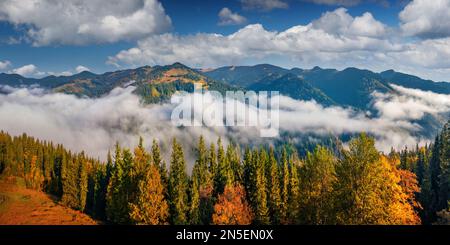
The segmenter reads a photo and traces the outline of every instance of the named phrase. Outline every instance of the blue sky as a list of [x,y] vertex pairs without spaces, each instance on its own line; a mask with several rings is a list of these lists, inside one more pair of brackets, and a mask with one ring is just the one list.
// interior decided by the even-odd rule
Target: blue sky
[[450,81],[450,48],[450,0],[427,1],[421,0],[410,1],[402,0],[393,1],[365,0],[210,0],[206,1],[164,0],[133,0],[127,1],[86,0],[68,1],[54,5],[47,0],[39,0],[37,5],[30,5],[30,0],[17,1],[5,0],[0,3],[0,72],[19,73],[28,76],[39,76],[77,73],[76,67],[81,66],[97,73],[145,65],[168,64],[177,61],[196,67],[216,67],[226,65],[248,65],[260,63],[270,63],[287,67],[309,68],[315,66],[341,68],[352,66],[380,71],[391,68],[433,79]]

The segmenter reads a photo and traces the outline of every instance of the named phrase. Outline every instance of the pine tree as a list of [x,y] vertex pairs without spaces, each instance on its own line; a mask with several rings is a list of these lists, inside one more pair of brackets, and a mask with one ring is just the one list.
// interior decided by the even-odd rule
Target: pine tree
[[165,199],[163,185],[160,176],[158,167],[154,165],[146,165],[143,177],[138,183],[138,189],[135,202],[130,204],[130,217],[133,223],[138,224],[143,224],[158,225],[167,224],[169,213],[169,208],[166,200]]
[[282,170],[281,181],[281,197],[282,203],[280,212],[282,221],[284,223],[288,222],[287,221],[289,201],[289,181],[290,183],[288,159],[287,152],[285,147],[283,147],[281,157]]
[[168,191],[171,223],[177,225],[187,224],[188,222],[187,211],[188,213],[188,197],[187,193],[188,189],[188,177],[186,173],[186,166],[184,158],[184,154],[181,146],[177,142],[174,138],[173,143],[171,161],[170,167],[169,180]]
[[266,186],[265,167],[267,164],[268,157],[266,152],[263,148],[259,154],[259,158],[255,162],[255,167],[254,171],[256,172],[256,179],[255,188],[256,186],[255,193],[256,191],[255,198],[255,207],[256,205],[255,214],[255,219],[256,223],[261,224],[270,224],[269,211],[267,204],[267,191]]
[[230,165],[225,153],[225,151],[222,144],[221,138],[219,138],[217,142],[217,148],[218,146],[217,155],[217,173],[215,177],[215,182],[214,184],[216,193],[222,193],[224,189],[225,185],[233,183]]
[[439,154],[439,158],[440,168],[441,172],[439,176],[439,209],[442,210],[442,209],[446,210],[449,208],[448,204],[450,200],[450,121],[445,124],[442,131],[440,135]]
[[201,135],[198,146],[196,150],[197,159],[194,165],[192,173],[190,193],[190,208],[189,215],[191,224],[209,224],[211,220],[211,216],[213,211],[213,181],[208,164],[208,154],[205,143],[204,139]]
[[189,211],[189,224],[194,225],[202,224],[200,209],[200,197],[199,188],[200,184],[199,182],[200,176],[199,178],[200,173],[199,168],[195,168],[195,166],[194,165],[194,170],[192,178],[190,187],[189,189],[190,193],[189,198],[190,196],[189,208],[188,213]]
[[288,217],[289,223],[296,223],[298,219],[299,205],[299,183],[298,172],[297,170],[300,164],[297,154],[298,153],[293,153],[291,159],[289,179],[289,195],[288,204],[289,210]]
[[79,189],[78,192],[79,210],[84,211],[86,206],[86,202],[88,189],[88,164],[86,159],[85,158],[84,152],[82,152],[79,157],[77,180]]
[[106,208],[106,212],[108,221],[119,224],[125,224],[129,223],[129,214],[128,197],[127,180],[129,177],[129,170],[127,170],[127,165],[124,161],[124,154],[121,149],[117,142],[115,152],[113,173],[108,186],[107,195],[106,202],[107,200]]
[[278,164],[275,155],[274,150],[271,146],[269,153],[268,168],[267,174],[268,192],[268,203],[270,216],[272,220],[272,224],[281,224],[281,216],[280,212],[282,203],[281,198],[280,188],[279,173]]
[[160,149],[158,142],[154,139],[152,145],[152,156],[153,164],[158,167],[159,172],[161,177],[161,180],[165,189],[164,191],[167,198],[167,188],[166,188],[168,184],[168,175],[167,171],[166,164],[163,160],[161,156]]

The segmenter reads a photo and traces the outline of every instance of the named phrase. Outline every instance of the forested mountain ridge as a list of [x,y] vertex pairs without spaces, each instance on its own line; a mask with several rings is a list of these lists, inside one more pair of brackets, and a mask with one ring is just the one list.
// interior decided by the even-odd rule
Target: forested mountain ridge
[[450,83],[442,82],[434,82],[430,80],[425,80],[418,77],[389,70],[381,73],[377,73],[367,70],[359,69],[350,67],[341,71],[334,69],[323,69],[319,67],[315,67],[312,69],[302,69],[298,68],[286,69],[271,65],[256,65],[254,66],[231,66],[205,71],[204,74],[216,80],[244,87],[257,87],[260,82],[267,83],[271,77],[275,79],[286,74],[293,74],[304,80],[322,92],[338,104],[345,106],[351,106],[367,110],[371,99],[371,93],[375,91],[384,92],[392,92],[391,84],[399,85],[404,87],[445,94],[450,94]]
[[365,110],[370,109],[371,94],[375,91],[382,92],[393,92],[390,84],[400,85],[404,87],[445,94],[450,94],[450,83],[427,80],[418,77],[389,70],[380,73],[354,68],[348,68],[341,71],[334,69],[324,69],[317,67],[310,69],[302,69],[298,68],[286,69],[268,64],[264,64],[252,66],[231,66],[205,70],[190,68],[180,63],[164,66],[145,66],[134,69],[121,70],[102,74],[96,74],[86,71],[70,76],[50,76],[39,79],[33,78],[26,78],[16,74],[0,73],[0,85],[7,85],[15,87],[36,85],[51,90],[80,96],[99,97],[118,87],[133,85],[137,87],[135,92],[148,102],[159,102],[170,97],[175,91],[183,90],[189,92],[193,90],[193,82],[200,83],[207,89],[223,91],[228,90],[242,89],[267,90],[278,90],[283,94],[296,99],[307,100],[314,99],[318,102],[327,105],[334,104],[342,106],[350,106]]
[[165,66],[145,66],[134,69],[121,70],[102,74],[96,74],[86,71],[70,76],[50,76],[39,79],[31,78],[25,78],[16,74],[0,74],[0,85],[7,85],[15,87],[38,85],[43,88],[58,92],[78,95],[76,96],[99,97],[105,95],[113,89],[117,87],[124,87],[132,85],[136,87],[135,93],[142,97],[145,102],[160,102],[169,99],[171,95],[177,91],[183,91],[192,92],[194,89],[193,83],[199,83],[206,89],[221,91],[220,92],[237,89],[232,86],[215,81],[207,77],[201,73],[182,64],[178,63],[173,64]]
[[0,176],[22,176],[28,188],[45,191],[57,196],[61,204],[87,213],[99,219],[119,224],[331,224],[413,224],[441,222],[447,218],[450,196],[450,122],[444,126],[433,144],[411,150],[393,151],[387,155],[379,152],[375,147],[375,140],[365,134],[352,138],[347,149],[338,145],[335,150],[318,145],[314,151],[308,151],[304,158],[285,146],[274,148],[260,147],[241,149],[232,143],[225,147],[220,139],[208,147],[202,137],[197,142],[195,163],[191,175],[187,174],[184,148],[173,138],[169,169],[165,164],[158,143],[154,140],[151,149],[147,151],[141,137],[139,145],[132,151],[117,144],[113,154],[109,154],[105,163],[90,158],[83,153],[72,153],[61,145],[54,145],[50,142],[41,141],[25,135],[13,137],[4,132],[0,132]]

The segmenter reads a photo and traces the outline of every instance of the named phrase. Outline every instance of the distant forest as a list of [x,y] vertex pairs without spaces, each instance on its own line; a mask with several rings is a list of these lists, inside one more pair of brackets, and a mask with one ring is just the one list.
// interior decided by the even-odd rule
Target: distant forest
[[220,138],[213,144],[207,146],[203,137],[197,139],[196,158],[191,175],[188,175],[183,149],[177,140],[173,138],[169,169],[164,161],[157,141],[153,140],[150,152],[146,151],[143,138],[134,150],[123,148],[117,142],[114,152],[108,154],[106,163],[87,156],[84,152],[74,153],[62,146],[25,135],[11,137],[7,132],[0,131],[0,172],[2,176],[16,176],[24,179],[27,187],[55,195],[63,205],[86,213],[99,220],[113,224],[205,224],[435,224],[441,224],[449,221],[450,179],[450,122],[445,125],[432,144],[412,149],[393,150],[388,154],[381,153],[375,147],[375,139],[363,133],[351,139],[347,147],[338,145],[335,150],[319,145],[312,151],[301,157],[294,148],[285,146],[240,149],[237,145],[229,144],[224,148]]

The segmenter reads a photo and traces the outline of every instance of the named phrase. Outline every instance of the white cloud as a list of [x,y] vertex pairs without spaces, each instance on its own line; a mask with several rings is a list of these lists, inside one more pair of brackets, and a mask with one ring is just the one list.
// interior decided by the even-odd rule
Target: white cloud
[[288,4],[283,0],[241,0],[242,5],[244,9],[250,10],[269,11],[275,9],[284,9],[288,8]]
[[34,45],[39,46],[54,44],[73,44],[77,45],[93,43],[115,42],[121,40],[133,40],[144,37],[150,34],[159,33],[166,31],[171,28],[171,20],[166,14],[161,4],[156,0],[133,0],[129,1],[113,0],[74,0],[64,1],[42,0],[23,0],[19,1],[11,0],[0,1],[0,19],[18,25],[23,25],[27,31],[27,35],[32,41]]
[[[192,140],[203,134],[208,141],[215,141],[220,135],[226,143],[230,138],[239,143],[249,144],[272,143],[273,139],[260,137],[258,127],[187,127],[179,128],[171,125],[171,114],[176,104],[164,104],[142,105],[138,97],[132,92],[134,88],[130,86],[126,88],[117,88],[105,97],[92,99],[63,94],[47,94],[38,88],[30,89],[18,89],[6,88],[9,94],[0,96],[0,123],[2,129],[15,135],[25,132],[38,138],[62,143],[71,149],[77,151],[85,150],[92,156],[105,159],[107,151],[118,141],[124,146],[131,147],[135,146],[139,136],[143,136],[148,146],[151,139],[156,138],[165,144],[165,150],[169,152],[171,139],[176,136],[185,146],[186,154],[192,158]],[[311,134],[317,136],[353,134],[365,131],[376,137],[379,150],[389,151],[391,146],[401,148],[406,145],[413,146],[418,142],[425,142],[432,139],[417,136],[417,132],[422,129],[411,120],[420,119],[427,113],[437,116],[441,113],[450,113],[450,95],[442,95],[394,86],[398,93],[384,95],[374,93],[375,109],[381,113],[371,118],[362,113],[348,108],[335,107],[324,107],[313,101],[301,101],[280,95],[280,130],[291,133],[295,138],[297,134]],[[222,102],[214,103],[207,99],[204,105],[223,107]],[[189,94],[182,98],[191,100],[199,94]],[[199,106],[194,106],[194,114],[202,112]],[[244,105],[238,102],[237,108],[243,110]],[[255,113],[260,109],[248,108]],[[187,163],[192,166],[192,160]]]
[[80,73],[84,71],[89,71],[91,70],[87,67],[80,65],[78,66],[77,66],[75,70],[76,70],[77,73]]
[[438,94],[432,92],[419,90],[420,89],[409,89],[399,86],[391,84],[394,89],[400,93],[396,94],[390,94],[374,93],[375,100],[374,107],[379,113],[381,117],[393,120],[417,120],[423,118],[425,114],[437,115],[450,112],[450,95]]
[[28,76],[41,76],[45,74],[45,73],[39,71],[37,67],[33,64],[29,64],[18,68],[13,69],[10,73],[19,74],[19,75],[27,77]]
[[[248,59],[263,59],[273,55],[280,55],[304,64],[327,60],[344,59],[347,54],[357,54],[358,52],[395,51],[402,47],[392,43],[388,40],[380,38],[377,35],[383,35],[385,31],[384,26],[378,22],[368,13],[356,18],[351,17],[344,9],[338,9],[325,14],[319,19],[307,25],[298,25],[281,32],[269,31],[259,24],[249,25],[228,36],[217,34],[202,34],[183,36],[172,34],[167,34],[152,36],[139,41],[137,47],[122,51],[113,57],[109,57],[109,62],[115,64],[135,65],[152,64],[166,64],[178,61],[194,66],[213,66],[239,63]],[[373,25],[372,32],[364,29],[365,25]],[[333,21],[333,26],[329,25],[329,21]]]
[[312,22],[312,26],[317,29],[321,29],[329,33],[341,35],[351,35],[373,37],[381,37],[386,33],[386,29],[385,25],[378,21],[374,19],[371,13],[367,12],[360,16],[354,18],[348,14],[347,9],[343,8],[339,8],[332,12],[327,12],[321,16],[318,20]]
[[1,70],[5,70],[7,69],[11,66],[11,62],[7,60],[3,61],[0,61],[0,72]]
[[411,2],[400,12],[399,17],[401,22],[401,28],[406,35],[417,36],[424,38],[435,38],[450,37],[450,0],[435,0],[431,1],[425,0],[415,0]]
[[239,25],[243,24],[247,21],[245,17],[242,16],[237,13],[233,13],[230,9],[225,7],[220,11],[218,15],[219,17],[219,25]]
[[47,75],[60,76],[70,76],[74,74],[70,71],[63,71],[61,72],[48,72],[44,73]]
[[108,63],[120,66],[160,65],[181,62],[194,67],[214,67],[226,65],[241,65],[267,62],[277,65],[288,67],[312,67],[317,65],[341,69],[351,66],[379,71],[394,69],[402,72],[414,74],[426,78],[443,81],[449,81],[450,73],[450,38],[423,40],[406,39],[402,37],[400,32],[390,28],[374,18],[372,14],[367,12],[359,16],[351,16],[345,8],[339,8],[333,11],[326,12],[319,18],[306,25],[297,25],[283,31],[269,31],[259,24],[248,25],[229,35],[224,35],[212,33],[202,33],[194,35],[179,35],[170,33],[148,37],[138,41],[137,46],[120,52],[113,56],[108,58]]

